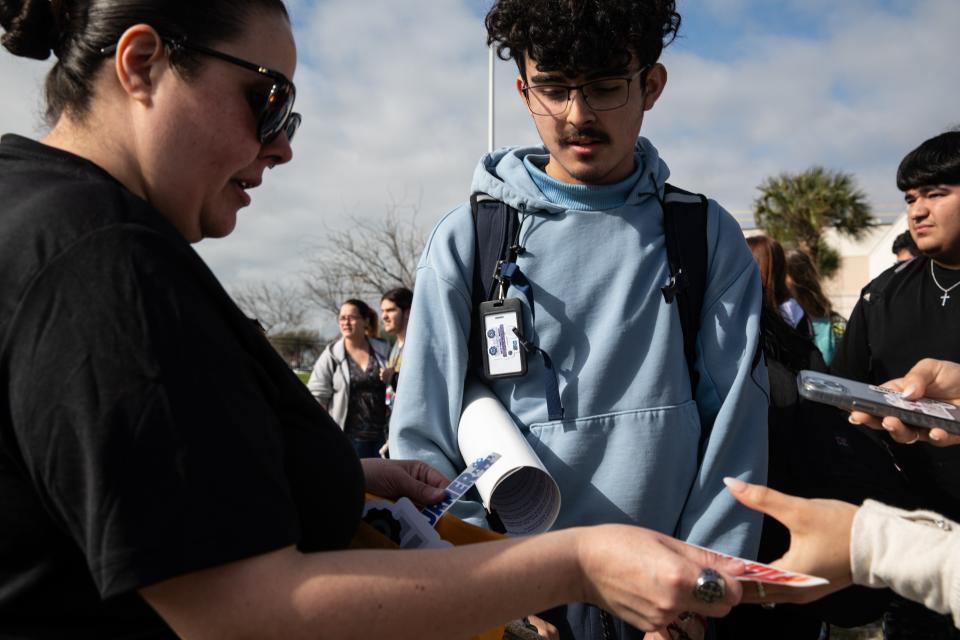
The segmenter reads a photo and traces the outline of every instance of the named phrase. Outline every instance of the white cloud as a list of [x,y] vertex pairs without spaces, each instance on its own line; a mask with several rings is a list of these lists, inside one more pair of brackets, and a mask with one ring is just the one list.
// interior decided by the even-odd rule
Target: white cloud
[[895,211],[902,201],[893,181],[896,167],[903,155],[917,144],[956,123],[960,89],[955,81],[955,61],[960,58],[960,42],[954,37],[960,27],[960,9],[954,0],[919,1],[910,15],[893,15],[876,10],[875,3],[857,2],[858,12],[847,8],[840,17],[832,16],[825,37],[816,40],[777,36],[749,35],[737,45],[754,53],[750,57],[721,63],[688,53],[668,50],[663,59],[671,73],[666,93],[649,118],[646,131],[662,148],[677,182],[715,195],[731,209],[748,210],[756,186],[764,175],[786,170],[801,170],[815,163],[854,173],[879,212]]
[[[295,1],[291,6],[300,53],[297,108],[305,115],[295,146],[295,162],[267,174],[265,184],[254,192],[254,205],[240,212],[238,230],[228,239],[200,243],[199,251],[228,285],[243,279],[286,278],[300,270],[308,238],[322,234],[326,225],[342,225],[349,214],[380,217],[391,202],[420,203],[420,223],[430,224],[468,195],[473,167],[486,147],[486,52],[482,22],[463,2],[420,0],[325,0],[321,2]],[[669,47],[663,60],[671,73],[666,93],[646,121],[643,132],[659,147],[678,185],[710,194],[733,210],[748,210],[760,179],[783,170],[801,170],[815,163],[853,172],[878,209],[888,211],[900,206],[892,176],[902,155],[919,142],[960,121],[955,66],[960,56],[960,8],[955,0],[900,1],[896,16],[879,9],[891,0],[852,0],[840,4],[818,0],[783,0],[823,21],[817,39],[766,33],[754,20],[726,51],[751,52],[734,58],[692,53],[697,47]],[[0,130],[36,134],[39,83],[46,65],[2,55],[0,61]],[[536,133],[515,95],[513,63],[498,63],[497,144],[536,142]],[[682,12],[748,20],[757,0],[707,0],[679,5]]]

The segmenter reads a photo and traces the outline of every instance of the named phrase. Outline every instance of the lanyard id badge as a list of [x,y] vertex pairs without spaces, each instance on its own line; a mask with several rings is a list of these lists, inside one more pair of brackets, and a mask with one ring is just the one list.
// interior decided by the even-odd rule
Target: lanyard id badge
[[484,349],[483,358],[485,376],[489,379],[493,379],[522,376],[527,373],[526,351],[517,332],[522,333],[522,306],[518,298],[508,298],[502,301],[487,301],[480,304],[479,311],[483,337],[481,343]]

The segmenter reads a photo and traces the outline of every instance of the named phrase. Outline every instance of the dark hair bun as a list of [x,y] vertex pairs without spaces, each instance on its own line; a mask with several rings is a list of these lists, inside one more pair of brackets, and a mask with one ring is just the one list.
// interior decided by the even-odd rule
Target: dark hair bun
[[0,0],[0,23],[6,33],[0,38],[0,43],[14,55],[43,60],[47,59],[57,43],[60,37],[50,0]]

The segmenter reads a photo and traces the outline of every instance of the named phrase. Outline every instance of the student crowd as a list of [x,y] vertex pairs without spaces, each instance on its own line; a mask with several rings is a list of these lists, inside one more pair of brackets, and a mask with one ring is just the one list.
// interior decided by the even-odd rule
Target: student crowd
[[[341,337],[323,351],[305,388],[235,304],[189,244],[230,234],[266,170],[289,162],[301,116],[294,111],[296,47],[283,1],[0,0],[1,44],[14,55],[55,60],[45,87],[49,132],[38,141],[7,133],[0,147],[0,636],[21,638],[306,637],[468,638],[524,615],[548,638],[823,638],[831,623],[849,626],[883,617],[886,638],[954,638],[960,636],[960,476],[958,435],[857,412],[850,415],[799,398],[795,375],[806,368],[889,387],[903,404],[924,395],[960,404],[960,257],[960,130],[935,135],[904,156],[897,172],[916,253],[869,282],[847,322],[832,310],[810,258],[765,236],[748,239],[720,203],[674,185],[661,150],[639,132],[668,84],[660,55],[681,29],[674,0],[496,0],[485,18],[488,45],[517,64],[516,92],[544,144],[500,149],[480,158],[468,200],[440,220],[421,257],[415,291],[387,291],[379,307],[393,346],[372,335],[378,316],[362,300],[344,300],[338,316]],[[466,382],[486,383],[560,486],[564,502],[553,532],[429,551],[359,548],[364,493],[432,505],[465,464],[456,440]],[[700,547],[830,578],[825,588],[800,589],[736,580],[746,568]],[[498,524],[477,500],[456,504],[456,515],[481,528]]]

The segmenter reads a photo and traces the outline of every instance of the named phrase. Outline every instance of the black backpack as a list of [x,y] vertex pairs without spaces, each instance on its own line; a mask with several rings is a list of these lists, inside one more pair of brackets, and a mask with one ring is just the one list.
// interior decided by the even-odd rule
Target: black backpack
[[[668,305],[676,299],[681,322],[685,355],[692,393],[695,398],[698,378],[695,367],[697,338],[707,279],[707,199],[703,195],[691,193],[666,184],[661,202],[668,261],[671,279],[661,290]],[[473,310],[469,346],[470,370],[482,372],[474,356],[481,348],[481,338],[476,318],[481,302],[497,298],[500,287],[508,288],[510,283],[500,276],[504,264],[513,263],[524,252],[520,241],[521,221],[518,210],[483,193],[474,193],[470,199],[476,238],[475,258],[472,287]],[[701,452],[710,432],[701,432]]]

